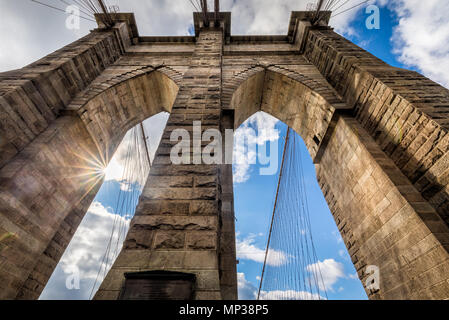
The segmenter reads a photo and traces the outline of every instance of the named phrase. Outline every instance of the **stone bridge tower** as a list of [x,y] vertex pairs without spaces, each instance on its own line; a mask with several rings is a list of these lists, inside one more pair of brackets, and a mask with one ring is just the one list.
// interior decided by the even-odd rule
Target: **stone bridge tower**
[[[391,67],[336,33],[328,26],[329,14],[317,25],[312,26],[308,12],[292,12],[287,36],[233,36],[230,31],[231,15],[222,11],[216,24],[203,25],[199,14],[195,14],[195,37],[139,37],[133,14],[111,14],[115,24],[110,29],[101,25],[83,38],[24,68],[0,74],[0,299],[37,299],[42,291],[102,182],[99,170],[107,164],[127,130],[149,117],[163,111],[172,113],[122,251],[96,295],[96,299],[150,298],[156,295],[174,298],[181,296],[199,299],[233,299],[237,297],[232,171],[231,165],[207,164],[174,165],[170,162],[171,132],[180,127],[192,132],[193,121],[201,121],[203,130],[236,128],[255,112],[264,111],[283,121],[302,136],[316,165],[318,180],[359,275],[365,286],[367,265],[380,267],[380,290],[367,292],[371,299],[449,299],[449,91],[416,72]],[[141,289],[152,282],[152,291]]]

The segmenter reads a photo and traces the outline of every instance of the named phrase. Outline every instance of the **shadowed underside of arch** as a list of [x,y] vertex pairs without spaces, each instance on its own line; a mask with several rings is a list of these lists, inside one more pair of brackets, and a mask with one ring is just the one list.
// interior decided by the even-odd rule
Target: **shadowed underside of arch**
[[[235,111],[235,128],[239,127],[245,120],[258,111],[263,111],[279,119],[297,131],[303,138],[313,159],[317,154],[322,141],[324,140],[336,108],[330,104],[318,93],[301,82],[295,80],[280,73],[272,71],[268,69],[252,75],[238,87],[232,97],[229,108]],[[344,103],[334,104],[338,107],[344,106]]]
[[9,280],[0,284],[1,288],[0,299],[34,299],[38,298],[102,183],[103,171],[126,133],[130,128],[150,117],[163,111],[170,112],[178,90],[177,84],[165,74],[152,67],[143,68],[121,75],[117,73],[117,68],[112,66],[82,92],[76,96],[53,123],[16,157],[1,169],[0,174],[3,178],[0,196],[1,226],[7,226],[7,230],[0,230],[1,235],[8,231],[13,235],[4,241],[1,253],[3,258],[0,278]]
[[[178,84],[162,72],[164,68],[146,67],[118,77],[119,83],[112,82],[111,86],[104,91],[105,81],[98,84],[94,82],[89,90],[79,98],[75,98],[73,104],[69,105],[68,111],[77,107],[76,112],[82,120],[101,151],[106,151],[105,158],[109,159],[116,149],[126,132],[137,124],[154,115],[164,111],[170,113],[178,91]],[[76,106],[77,101],[88,101],[80,107]],[[98,95],[98,90],[104,89]]]

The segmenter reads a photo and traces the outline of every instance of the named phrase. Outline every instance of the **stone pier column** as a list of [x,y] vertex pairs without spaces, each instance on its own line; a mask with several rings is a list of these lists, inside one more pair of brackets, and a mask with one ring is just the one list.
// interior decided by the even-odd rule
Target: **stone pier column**
[[[189,70],[185,73],[147,183],[144,189],[127,237],[123,249],[96,295],[94,299],[118,299],[125,285],[125,273],[131,273],[151,271],[167,271],[193,274],[197,277],[194,286],[194,299],[236,299],[235,246],[229,232],[233,233],[233,210],[232,167],[216,164],[194,164],[192,160],[197,155],[190,140],[190,164],[174,165],[170,158],[171,148],[179,143],[170,139],[173,130],[186,129],[193,139],[193,122],[200,121],[203,132],[208,129],[221,130],[221,75],[223,43],[223,31],[214,29],[203,29],[199,34]],[[221,271],[220,265],[226,266],[226,273]],[[221,290],[221,279],[226,289]],[[203,146],[208,145],[210,141],[203,141]],[[226,232],[222,233],[222,228],[225,224]],[[226,261],[220,263],[222,255]],[[224,212],[227,216],[223,219]]]

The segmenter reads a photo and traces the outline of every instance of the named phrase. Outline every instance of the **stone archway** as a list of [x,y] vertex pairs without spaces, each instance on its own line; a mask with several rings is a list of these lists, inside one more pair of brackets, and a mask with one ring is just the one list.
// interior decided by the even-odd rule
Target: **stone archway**
[[[123,74],[114,67],[110,67],[85,90],[76,96],[64,111],[65,115],[58,118],[28,147],[1,169],[1,174],[9,179],[3,183],[0,197],[2,225],[9,226],[9,232],[15,234],[4,243],[8,246],[2,250],[2,255],[12,257],[5,262],[8,268],[3,268],[0,272],[5,277],[9,277],[8,289],[2,290],[1,299],[37,299],[42,291],[102,183],[101,171],[108,163],[126,132],[135,125],[150,117],[163,111],[170,112],[179,87],[167,74],[173,76],[172,72],[163,67],[146,67]],[[20,273],[10,274],[13,269],[20,270]],[[22,220],[26,215],[29,220]]]
[[[272,67],[256,73],[250,72],[244,75],[245,81],[241,82],[234,92],[228,108],[235,111],[235,121],[234,128],[237,128],[252,115],[259,111],[263,111],[282,121],[293,129],[302,136],[308,148],[312,158],[316,157],[321,143],[325,138],[337,106],[338,107],[344,106],[343,102],[331,104],[320,94],[316,90],[306,86],[304,81],[300,81],[277,72],[277,67]],[[331,91],[327,98],[337,101],[338,97]],[[321,84],[315,81],[315,87],[323,86],[327,83],[323,80]],[[299,79],[307,79],[303,76],[297,74]]]
[[[74,99],[68,110],[74,108],[98,146],[99,150],[105,150],[105,159],[110,159],[126,132],[139,123],[152,116],[161,112],[166,112],[170,113],[178,91],[178,86],[174,80],[166,74],[167,68],[161,67],[146,67],[119,76],[115,75],[107,81],[98,78],[99,83],[94,82],[82,96]],[[82,106],[78,106],[79,101],[86,101]],[[109,76],[106,71],[104,76]]]
[[[448,276],[442,264],[449,255],[445,245],[449,230],[437,213],[424,199],[392,161],[381,149],[357,120],[339,108],[342,104],[331,104],[321,95],[303,83],[278,72],[272,71],[268,68],[257,72],[251,71],[241,79],[230,100],[229,108],[235,112],[235,129],[255,112],[263,111],[281,120],[302,136],[316,167],[317,179],[343,238],[354,265],[369,297],[373,299],[422,298],[439,298],[437,294],[431,292],[430,285],[418,279],[432,279],[433,283],[444,283]],[[367,279],[372,275],[369,266],[378,267],[380,278],[380,289],[367,288]],[[425,275],[421,275],[418,270],[425,270]]]

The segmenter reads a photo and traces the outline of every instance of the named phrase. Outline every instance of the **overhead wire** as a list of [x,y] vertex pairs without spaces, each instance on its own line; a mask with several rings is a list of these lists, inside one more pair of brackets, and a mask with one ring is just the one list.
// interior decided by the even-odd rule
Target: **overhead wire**
[[202,0],[202,4],[203,20],[204,24],[206,27],[209,26],[208,9],[208,4],[207,0]]
[[78,6],[83,8],[88,11],[93,15],[96,12],[92,11],[92,9],[82,0],[71,0],[76,4],[74,5],[78,5]]
[[[79,11],[88,16],[93,16],[91,12],[89,12],[89,13],[82,9],[78,7]],[[69,6],[73,5],[75,5],[64,0],[59,0],[63,3]]]
[[193,6],[194,10],[199,11],[200,11],[197,6],[193,1],[194,0],[188,0],[191,4]]
[[[93,296],[93,294],[100,277],[104,267],[104,270],[102,277],[104,279],[106,275],[108,269],[108,265],[110,250],[115,232],[116,226],[118,220],[121,215],[118,208],[123,194],[121,188],[120,189],[117,197],[116,204],[114,209],[114,213],[115,213],[113,222],[106,249],[101,261],[98,272],[90,293],[90,300]],[[127,175],[129,156],[125,156],[125,162],[124,169],[122,173],[121,180],[119,181],[124,181]],[[129,155],[130,145],[128,143],[126,155]]]
[[346,0],[344,3],[339,6],[337,6],[332,10],[336,11],[340,10],[339,9],[343,7],[350,2],[352,1],[350,0]]
[[351,0],[316,0],[315,6],[311,10],[315,11],[313,20],[313,24],[315,24],[322,20],[329,11],[332,12],[330,17],[335,17],[352,10],[357,8],[366,3],[367,3],[373,0],[366,0],[359,3],[350,7],[346,8],[349,4],[350,6]]
[[359,7],[364,4],[369,2],[373,0],[366,0],[353,6],[349,8],[337,13],[332,16],[335,17],[342,14]]
[[[56,10],[62,12],[66,14],[70,14],[66,12],[66,10],[60,8],[52,5],[47,4],[37,0],[30,0],[30,1],[43,6]],[[76,16],[89,21],[96,22],[95,20],[85,17],[82,15],[76,15],[75,13],[75,17]]]
[[198,6],[200,13],[202,10],[202,0],[195,0]]

